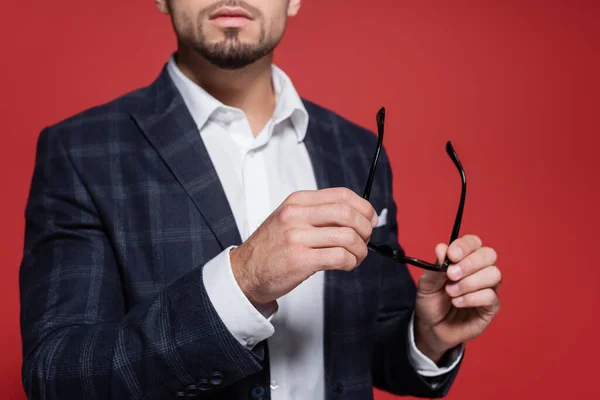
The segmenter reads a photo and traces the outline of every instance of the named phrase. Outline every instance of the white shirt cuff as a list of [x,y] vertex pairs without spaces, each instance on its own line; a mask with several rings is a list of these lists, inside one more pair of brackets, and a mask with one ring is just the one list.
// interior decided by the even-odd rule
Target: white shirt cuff
[[416,371],[421,375],[427,377],[434,377],[442,375],[454,369],[461,359],[464,351],[464,344],[452,350],[452,354],[449,355],[447,364],[450,365],[439,366],[433,361],[423,354],[416,346],[414,338],[414,311],[409,326],[409,358]]
[[206,264],[203,269],[203,278],[206,291],[216,311],[227,328],[240,344],[250,350],[258,343],[268,338],[274,334],[274,328],[270,321],[277,309],[277,302],[260,307],[260,311],[249,301],[240,288],[233,274],[230,261],[230,251],[235,246],[230,246]]

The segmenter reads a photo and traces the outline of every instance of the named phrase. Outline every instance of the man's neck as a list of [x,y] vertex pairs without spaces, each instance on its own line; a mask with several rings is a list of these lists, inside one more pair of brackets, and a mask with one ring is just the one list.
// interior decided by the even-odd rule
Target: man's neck
[[275,107],[276,99],[272,81],[272,72],[271,68],[272,54],[244,68],[235,70],[226,70],[216,67],[194,52],[178,50],[175,59],[180,69],[186,76],[205,90],[222,103],[229,106],[241,109],[245,114],[255,136],[261,131],[273,114]]

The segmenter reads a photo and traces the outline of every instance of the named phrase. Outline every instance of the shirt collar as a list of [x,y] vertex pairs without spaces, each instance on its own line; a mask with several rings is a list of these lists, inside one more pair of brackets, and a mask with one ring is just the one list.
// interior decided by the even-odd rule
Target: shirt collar
[[[298,142],[303,141],[306,135],[309,117],[302,100],[288,75],[279,67],[272,65],[273,84],[276,96],[276,106],[272,118],[273,124],[278,124],[289,118],[293,126]],[[176,64],[173,54],[168,62],[167,69],[172,80],[179,91],[195,122],[199,129],[202,129],[207,122],[216,111],[220,109],[238,110],[224,104],[215,98],[185,75]]]

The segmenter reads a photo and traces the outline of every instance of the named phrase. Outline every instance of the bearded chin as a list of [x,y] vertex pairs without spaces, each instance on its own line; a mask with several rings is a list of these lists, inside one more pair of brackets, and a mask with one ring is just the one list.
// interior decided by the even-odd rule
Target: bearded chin
[[225,37],[221,42],[210,44],[206,44],[201,41],[196,47],[196,52],[211,63],[219,68],[231,70],[240,69],[252,64],[266,56],[272,52],[278,43],[264,42],[264,35],[261,39],[258,44],[241,43],[238,37],[238,30],[235,28],[230,28],[224,31]]
[[228,41],[215,44],[208,47],[198,49],[199,53],[212,64],[222,69],[240,69],[252,64],[265,56],[269,53],[268,49],[257,46],[250,45],[237,42],[233,43]]

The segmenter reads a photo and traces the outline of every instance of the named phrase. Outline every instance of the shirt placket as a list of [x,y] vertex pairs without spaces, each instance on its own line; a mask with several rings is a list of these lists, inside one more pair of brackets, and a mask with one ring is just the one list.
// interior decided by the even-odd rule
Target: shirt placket
[[[242,240],[245,241],[264,221],[273,211],[272,197],[267,162],[267,147],[275,125],[272,121],[268,123],[260,134],[254,137],[246,118],[241,118],[230,123],[229,130],[240,151],[241,163],[241,169],[240,173],[245,210],[245,224],[241,230]],[[279,354],[271,354],[271,380],[269,384],[272,400],[285,400],[288,395],[286,382],[287,378],[282,357],[287,353],[286,344],[279,337],[271,339],[279,350]],[[286,313],[280,307],[279,313]],[[279,314],[279,318],[284,317]]]
[[[244,199],[246,223],[242,233],[242,240],[245,240],[261,225],[271,212],[270,188],[264,151],[266,146],[266,140],[269,132],[263,132],[255,138],[253,134],[246,118],[242,118],[233,122],[231,128],[234,135],[233,138],[238,145],[240,149],[242,159],[241,166],[241,173],[242,191]],[[271,125],[267,125],[264,130],[269,130]]]
[[270,191],[264,156],[258,149],[249,149],[245,154],[242,165],[242,180],[244,187],[243,191],[246,207],[247,227],[248,229],[247,238],[258,228],[271,212]]

